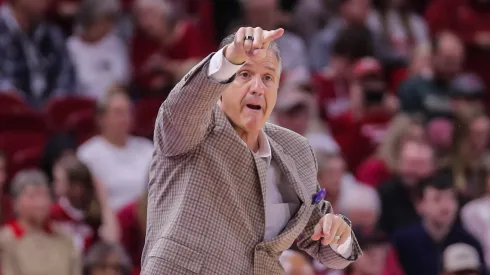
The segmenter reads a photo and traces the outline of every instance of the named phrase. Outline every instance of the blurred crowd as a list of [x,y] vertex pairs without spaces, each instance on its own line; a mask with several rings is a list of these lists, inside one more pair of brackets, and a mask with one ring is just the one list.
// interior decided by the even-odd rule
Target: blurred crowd
[[306,136],[315,152],[318,163],[318,181],[336,211],[349,217],[365,255],[345,270],[330,270],[294,247],[282,254],[280,260],[288,275],[482,275],[490,272],[490,117],[490,0],[481,0],[4,0],[0,7],[0,256],[0,275],[139,274],[146,229],[146,186],[153,152],[152,133],[159,107],[174,85],[200,60],[216,50],[221,39],[241,26],[259,26],[265,29],[285,28],[285,35],[278,40],[283,56],[282,82],[272,122]]

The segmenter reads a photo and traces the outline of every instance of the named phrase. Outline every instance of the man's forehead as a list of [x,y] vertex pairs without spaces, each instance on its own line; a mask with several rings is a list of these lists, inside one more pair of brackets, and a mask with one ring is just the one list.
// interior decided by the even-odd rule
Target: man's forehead
[[244,67],[250,67],[263,68],[272,72],[277,73],[279,70],[279,63],[278,59],[276,55],[272,50],[268,50],[265,58],[261,59],[255,58],[250,59],[245,63]]

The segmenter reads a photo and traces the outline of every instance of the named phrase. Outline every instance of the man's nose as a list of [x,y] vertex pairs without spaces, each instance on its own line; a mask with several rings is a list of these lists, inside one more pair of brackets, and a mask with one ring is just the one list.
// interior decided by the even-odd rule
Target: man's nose
[[251,93],[255,95],[260,95],[264,94],[266,88],[261,77],[259,76],[255,76],[252,81],[252,85],[250,90],[250,94]]

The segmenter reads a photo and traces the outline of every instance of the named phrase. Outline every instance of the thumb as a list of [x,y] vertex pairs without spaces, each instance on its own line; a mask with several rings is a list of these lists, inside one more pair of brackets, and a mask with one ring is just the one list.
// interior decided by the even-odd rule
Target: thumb
[[264,34],[263,39],[263,43],[268,43],[281,37],[284,33],[284,29],[280,28],[272,31],[265,31]]

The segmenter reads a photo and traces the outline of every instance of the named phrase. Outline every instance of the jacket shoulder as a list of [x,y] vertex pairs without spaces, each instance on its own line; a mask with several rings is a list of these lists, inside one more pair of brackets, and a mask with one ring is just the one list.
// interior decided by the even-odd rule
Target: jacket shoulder
[[287,150],[288,149],[298,149],[302,150],[310,148],[310,146],[307,139],[301,135],[293,131],[280,126],[276,125],[272,123],[267,123],[264,128],[265,133],[275,141]]

